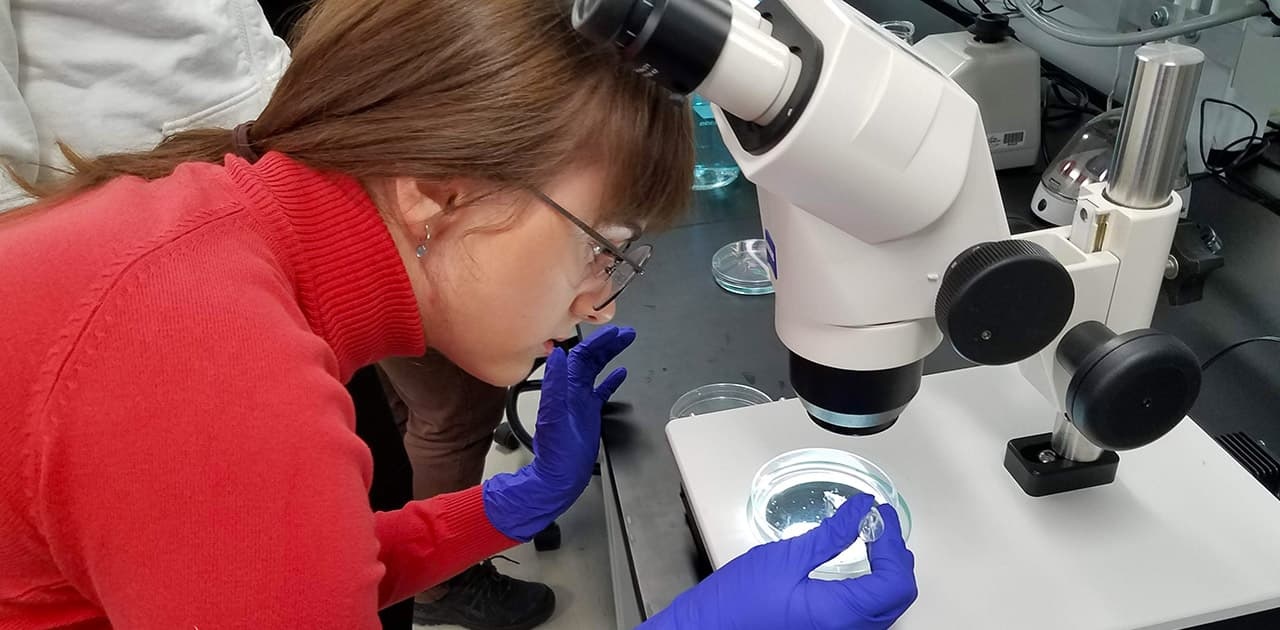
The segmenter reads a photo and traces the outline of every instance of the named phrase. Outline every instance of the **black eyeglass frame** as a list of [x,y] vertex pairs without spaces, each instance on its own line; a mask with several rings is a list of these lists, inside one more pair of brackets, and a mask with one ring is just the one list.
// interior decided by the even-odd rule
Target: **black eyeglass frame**
[[[621,247],[617,246],[546,194],[536,190],[532,192],[544,203],[568,220],[592,239],[601,250],[613,256],[614,262],[605,272],[608,277],[612,277],[618,265],[624,263],[635,272],[624,282],[613,290],[607,299],[593,308],[601,311],[617,299],[620,294],[639,276],[643,275],[646,263],[652,257],[653,245],[643,244],[633,252],[631,248],[635,241],[634,237]],[[639,254],[634,259],[629,253]]]

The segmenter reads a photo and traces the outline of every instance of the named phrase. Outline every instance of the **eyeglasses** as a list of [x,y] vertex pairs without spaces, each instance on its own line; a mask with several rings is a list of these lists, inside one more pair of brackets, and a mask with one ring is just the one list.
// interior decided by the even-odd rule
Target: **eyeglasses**
[[602,235],[541,191],[534,191],[540,200],[563,216],[581,230],[594,241],[593,255],[598,257],[603,254],[612,255],[613,261],[601,271],[610,280],[610,290],[606,298],[594,306],[594,310],[602,310],[615,301],[637,276],[643,275],[645,266],[652,255],[653,247],[647,244],[635,245],[630,241],[619,247],[615,245]]

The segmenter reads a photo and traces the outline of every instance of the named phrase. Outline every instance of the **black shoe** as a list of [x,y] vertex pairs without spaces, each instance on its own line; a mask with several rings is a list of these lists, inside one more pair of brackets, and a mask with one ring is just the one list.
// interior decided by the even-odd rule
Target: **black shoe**
[[414,623],[421,625],[457,625],[473,630],[529,630],[545,622],[551,617],[555,607],[554,591],[544,584],[524,581],[499,574],[491,559],[486,561],[447,581],[448,591],[441,599],[431,603],[414,602]]

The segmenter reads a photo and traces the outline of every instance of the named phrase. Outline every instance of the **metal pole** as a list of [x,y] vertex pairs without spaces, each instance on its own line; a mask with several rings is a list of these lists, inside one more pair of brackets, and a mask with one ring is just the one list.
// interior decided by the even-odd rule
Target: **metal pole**
[[1127,208],[1150,209],[1162,207],[1169,202],[1176,176],[1182,167],[1178,160],[1185,159],[1186,133],[1194,105],[1198,83],[1205,58],[1198,48],[1172,43],[1158,43],[1142,46],[1136,53],[1137,59],[1105,194],[1112,201]]
[[1092,462],[1100,458],[1104,450],[1091,442],[1070,422],[1064,414],[1059,414],[1051,436],[1051,447],[1056,454],[1066,459],[1078,462]]

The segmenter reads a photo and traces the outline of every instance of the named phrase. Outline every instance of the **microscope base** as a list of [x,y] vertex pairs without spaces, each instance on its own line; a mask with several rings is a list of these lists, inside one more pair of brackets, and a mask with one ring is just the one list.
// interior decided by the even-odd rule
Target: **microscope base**
[[1039,497],[1108,484],[1115,480],[1119,461],[1118,455],[1113,451],[1105,451],[1098,460],[1091,462],[1078,462],[1058,457],[1047,463],[1041,461],[1040,454],[1046,451],[1052,452],[1050,432],[1010,440],[1007,445],[1004,461],[1005,468],[1028,496]]

